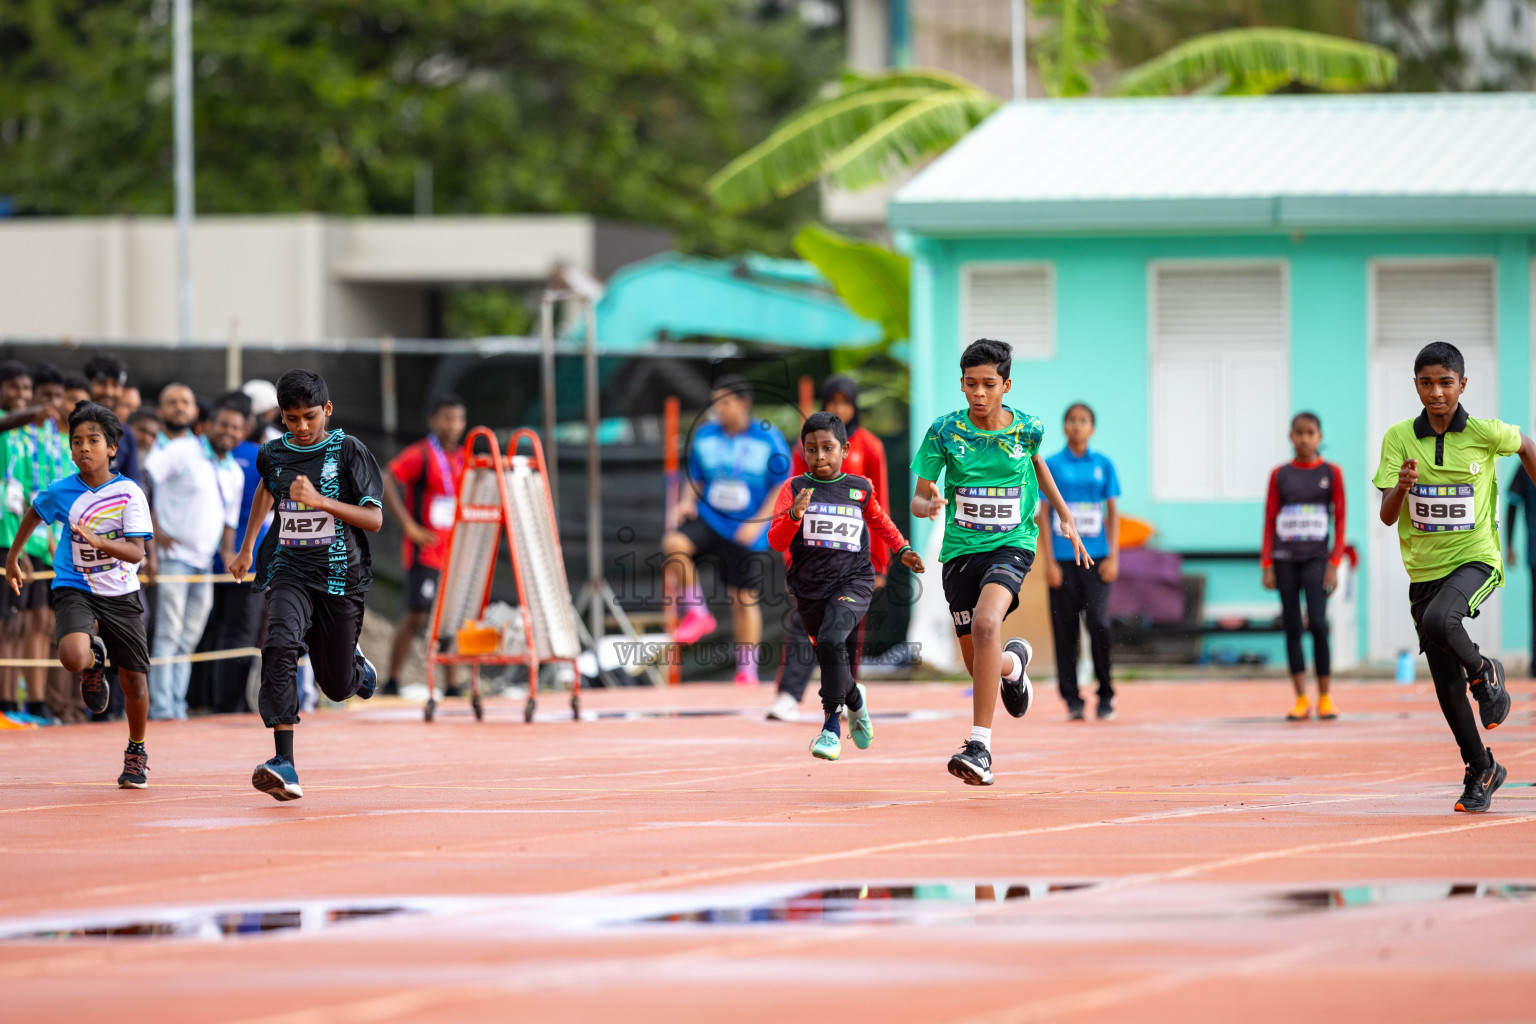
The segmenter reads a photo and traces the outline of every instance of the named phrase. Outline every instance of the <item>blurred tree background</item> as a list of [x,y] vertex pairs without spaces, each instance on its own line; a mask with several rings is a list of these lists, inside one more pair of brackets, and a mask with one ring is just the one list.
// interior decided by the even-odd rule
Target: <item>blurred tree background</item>
[[[725,0],[196,0],[194,14],[197,209],[202,214],[315,211],[338,214],[411,214],[421,163],[430,163],[431,206],[437,214],[577,212],[667,227],[683,251],[720,255],[750,249],[788,255],[794,227],[816,214],[816,196],[808,193],[740,216],[723,216],[703,194],[704,181],[837,74],[843,56],[841,30],[818,30],[783,5]],[[172,211],[171,6],[169,0],[6,0],[0,4],[0,196],[10,196],[17,214],[168,214]],[[495,296],[467,296],[453,312],[468,322],[517,320],[516,310],[497,310]]]

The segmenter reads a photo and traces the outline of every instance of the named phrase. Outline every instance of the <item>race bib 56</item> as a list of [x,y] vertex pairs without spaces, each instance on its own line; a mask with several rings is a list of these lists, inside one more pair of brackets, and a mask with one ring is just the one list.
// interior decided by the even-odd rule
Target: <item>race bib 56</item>
[[1411,524],[1415,529],[1426,532],[1469,531],[1475,528],[1475,491],[1473,485],[1417,485],[1411,488],[1406,502]]
[[[71,541],[75,568],[83,575],[90,575],[111,570],[120,564],[118,559],[105,551],[99,550],[86,543],[78,533],[71,529]],[[121,539],[122,529],[97,532],[99,537],[109,540]]]

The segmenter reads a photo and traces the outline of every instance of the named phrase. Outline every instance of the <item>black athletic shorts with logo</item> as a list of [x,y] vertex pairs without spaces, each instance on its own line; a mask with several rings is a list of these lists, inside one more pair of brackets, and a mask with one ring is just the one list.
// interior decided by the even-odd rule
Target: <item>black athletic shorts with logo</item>
[[701,518],[693,518],[681,524],[678,531],[688,538],[695,548],[695,564],[703,560],[712,560],[718,567],[720,579],[726,586],[755,591],[762,588],[766,560],[778,554],[748,549],[731,538],[719,535]]
[[430,612],[434,605],[440,580],[440,569],[417,564],[412,566],[407,572],[406,582],[405,607],[409,612]]
[[970,553],[944,563],[942,573],[944,591],[958,637],[968,636],[972,630],[971,618],[984,586],[993,582],[1007,587],[1012,592],[1012,599],[1006,614],[1010,614],[1019,607],[1019,591],[1033,563],[1035,552],[1017,547],[1005,546],[987,551]]
[[56,611],[56,641],[72,633],[96,633],[104,641],[112,666],[119,670],[147,673],[150,667],[150,656],[139,592],[120,595],[101,595],[70,587],[54,587],[53,592]]

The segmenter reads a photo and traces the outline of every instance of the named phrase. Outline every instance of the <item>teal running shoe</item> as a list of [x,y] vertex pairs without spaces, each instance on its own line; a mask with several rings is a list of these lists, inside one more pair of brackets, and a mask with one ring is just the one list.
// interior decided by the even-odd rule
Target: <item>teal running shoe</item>
[[832,761],[839,759],[841,750],[840,740],[838,734],[823,729],[810,744],[810,753],[817,758]]
[[866,688],[861,684],[855,684],[861,699],[861,708],[857,711],[847,710],[850,735],[855,745],[860,749],[868,749],[872,743],[874,732],[870,715]]

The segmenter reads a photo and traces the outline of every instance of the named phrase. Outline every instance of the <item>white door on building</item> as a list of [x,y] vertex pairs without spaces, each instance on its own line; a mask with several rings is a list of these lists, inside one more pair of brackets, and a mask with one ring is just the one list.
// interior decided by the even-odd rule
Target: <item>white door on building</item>
[[[1446,263],[1382,261],[1372,264],[1372,337],[1369,405],[1368,472],[1374,472],[1379,460],[1381,437],[1391,423],[1417,416],[1422,410],[1413,386],[1413,360],[1418,351],[1431,341],[1449,341],[1463,352],[1469,384],[1463,401],[1471,414],[1489,418],[1498,415],[1496,328],[1493,263],[1481,260]],[[1370,589],[1369,655],[1372,661],[1389,662],[1402,650],[1417,652],[1419,646],[1408,608],[1408,578],[1400,557],[1396,527],[1382,525],[1377,514],[1381,493],[1369,485],[1366,493],[1350,501],[1364,501],[1369,510],[1367,554]],[[1478,617],[1466,623],[1471,638],[1488,652],[1499,652],[1501,603],[1497,594],[1485,602]]]

